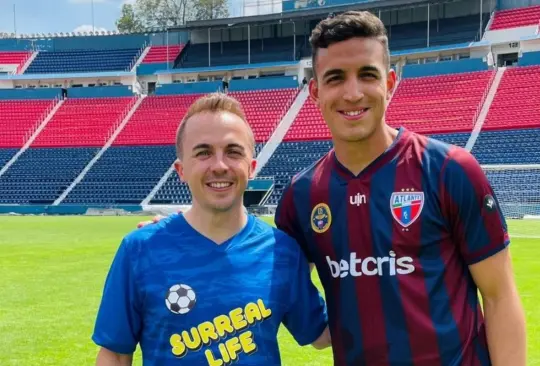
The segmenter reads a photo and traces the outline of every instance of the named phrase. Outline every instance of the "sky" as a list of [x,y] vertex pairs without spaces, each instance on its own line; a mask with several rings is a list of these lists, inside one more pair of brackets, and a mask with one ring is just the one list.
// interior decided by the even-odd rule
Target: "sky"
[[[4,32],[11,33],[15,32],[15,24],[17,34],[76,32],[92,31],[92,23],[97,31],[105,30],[111,31],[116,29],[115,22],[120,15],[122,4],[127,2],[132,3],[136,0],[0,0],[0,33]],[[230,16],[241,16],[243,4],[248,5],[244,15],[255,15],[258,7],[259,14],[280,11],[275,5],[264,6],[277,1],[275,0],[229,0]],[[94,13],[94,22],[92,22],[92,2]],[[15,4],[15,23],[13,8]],[[282,0],[278,0],[279,6]]]
[[0,0],[0,32],[14,33],[14,16],[13,5],[15,5],[15,11],[16,29],[18,34],[41,33],[50,33],[88,31],[92,31],[92,1],[94,12],[94,25],[96,30],[116,30],[115,21],[119,17],[122,4],[126,2],[134,2],[132,0],[12,0]]

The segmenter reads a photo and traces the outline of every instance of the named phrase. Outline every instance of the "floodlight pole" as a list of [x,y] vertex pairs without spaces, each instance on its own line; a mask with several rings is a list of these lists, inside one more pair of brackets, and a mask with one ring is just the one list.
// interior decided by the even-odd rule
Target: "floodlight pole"
[[430,45],[430,5],[428,2],[427,7],[427,47],[431,46]]
[[169,32],[167,28],[166,36],[167,50],[166,48],[167,52],[167,69],[168,71],[170,67],[169,66],[170,62],[169,55]]
[[293,25],[293,61],[296,61],[296,29],[295,22],[294,20],[292,21]]
[[16,19],[16,6],[17,5],[13,4],[13,14],[14,30],[15,36],[17,36],[17,32]]
[[480,32],[479,30],[480,37],[479,42],[482,38],[483,28],[483,13],[482,15],[483,9],[483,2],[482,0],[478,0],[480,1]]
[[94,19],[94,2],[95,1],[91,0],[91,9],[92,25],[92,31],[95,32]]
[[251,62],[250,53],[251,48],[250,50],[250,24],[247,25],[248,35],[248,64],[252,63]]
[[212,29],[208,28],[208,65],[210,68],[211,64],[211,41],[210,36],[211,38],[211,30]]

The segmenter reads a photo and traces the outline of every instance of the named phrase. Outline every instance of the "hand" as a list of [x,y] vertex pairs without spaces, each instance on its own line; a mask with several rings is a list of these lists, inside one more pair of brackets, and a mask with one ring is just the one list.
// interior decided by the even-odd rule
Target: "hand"
[[166,217],[161,215],[157,215],[153,217],[152,220],[148,221],[143,221],[138,223],[137,228],[141,228],[150,224],[154,224],[165,218]]

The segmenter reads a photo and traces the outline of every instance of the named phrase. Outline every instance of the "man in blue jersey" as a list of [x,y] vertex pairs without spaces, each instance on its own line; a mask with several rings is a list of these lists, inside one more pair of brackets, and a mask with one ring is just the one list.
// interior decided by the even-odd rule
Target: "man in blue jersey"
[[320,350],[330,345],[324,301],[311,281],[308,264],[298,244],[285,233],[246,213],[243,206],[243,194],[255,168],[253,135],[238,102],[224,94],[213,94],[197,100],[189,109],[178,130],[176,145],[178,159],[175,166],[180,178],[188,184],[193,199],[191,209],[181,215],[172,215],[155,224],[138,230],[125,237],[117,252],[107,277],[92,339],[100,348],[97,358],[97,366],[131,365],[133,352],[140,344],[144,365],[202,365],[217,366],[227,364],[268,366],[281,364],[276,334],[282,322],[300,345],[311,344]]
[[[526,337],[524,315],[514,281],[509,250],[507,227],[496,197],[479,164],[468,151],[414,133],[404,128],[394,129],[385,124],[385,114],[390,97],[396,85],[396,73],[391,69],[387,35],[383,23],[369,12],[348,12],[322,21],[314,29],[311,36],[314,76],[309,85],[311,98],[319,108],[332,134],[333,149],[321,159],[295,176],[283,194],[276,215],[277,226],[291,235],[299,242],[310,262],[315,264],[326,293],[335,365],[388,366],[392,365],[453,366],[499,365],[526,366]],[[480,306],[478,289],[482,296],[483,312]]]

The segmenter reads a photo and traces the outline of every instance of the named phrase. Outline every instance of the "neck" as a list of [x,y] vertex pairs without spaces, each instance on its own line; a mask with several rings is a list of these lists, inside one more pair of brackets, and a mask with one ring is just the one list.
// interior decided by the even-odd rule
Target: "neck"
[[202,208],[193,201],[192,208],[183,214],[187,222],[197,231],[217,244],[221,244],[236,234],[246,225],[248,217],[241,205],[237,208],[234,208],[225,212],[217,212]]
[[398,134],[397,130],[385,124],[380,127],[370,136],[364,140],[355,142],[339,141],[334,141],[334,148],[336,157],[340,163],[352,173],[356,176],[361,172],[370,164],[381,155],[391,146]]

